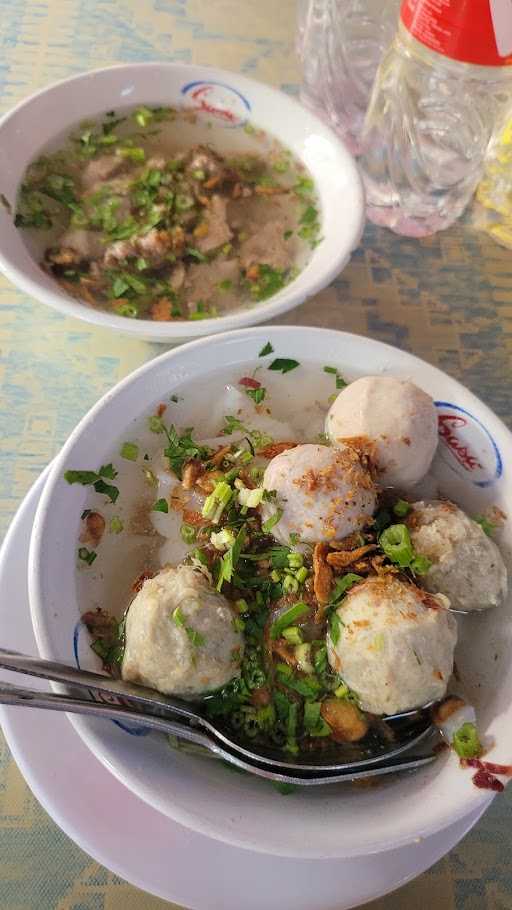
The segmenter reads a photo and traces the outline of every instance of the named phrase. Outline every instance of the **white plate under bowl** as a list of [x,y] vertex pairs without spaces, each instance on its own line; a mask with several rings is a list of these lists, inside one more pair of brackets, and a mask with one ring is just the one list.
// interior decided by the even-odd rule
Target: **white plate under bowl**
[[287,94],[241,75],[215,68],[177,63],[154,63],[120,65],[78,75],[50,86],[26,99],[3,118],[0,124],[0,156],[1,190],[14,212],[17,191],[27,165],[58,136],[83,120],[95,118],[114,108],[118,112],[136,105],[187,107],[212,122],[211,142],[226,152],[233,148],[234,137],[248,121],[276,138],[304,164],[314,180],[321,210],[321,240],[297,278],[268,301],[234,311],[222,317],[197,321],[158,322],[125,318],[80,302],[69,295],[40,267],[29,252],[6,206],[0,206],[0,268],[14,284],[32,296],[68,315],[145,340],[168,343],[233,329],[267,320],[300,304],[326,286],[342,271],[359,242],[364,224],[364,201],[361,181],[356,164],[341,140],[315,116]]
[[[478,820],[479,812],[437,834],[408,846],[374,856],[331,861],[295,860],[237,849],[188,830],[150,807],[121,784],[94,758],[65,716],[30,709],[0,708],[0,721],[10,749],[32,792],[66,834],[97,861],[132,884],[162,898],[196,910],[239,910],[242,893],[244,910],[288,910],[347,910],[386,894],[423,872],[450,850]],[[47,475],[46,470],[30,491],[14,519],[0,553],[0,622],[3,646],[29,654],[37,651],[30,618],[27,584],[28,547],[36,509]],[[30,679],[30,687],[45,688],[43,681]],[[20,677],[1,672],[2,678],[20,681]]]
[[[443,489],[472,514],[480,513],[486,504],[494,503],[506,511],[511,497],[509,467],[512,455],[512,436],[498,418],[479,400],[447,375],[406,353],[370,339],[326,330],[297,327],[268,328],[243,330],[189,344],[157,358],[120,383],[95,406],[72,433],[52,469],[38,509],[31,543],[29,577],[31,609],[39,652],[45,657],[72,662],[75,627],[78,620],[76,550],[81,511],[85,507],[86,491],[77,485],[70,488],[63,478],[64,469],[99,465],[110,459],[120,438],[130,439],[130,418],[149,411],[190,380],[204,377],[204,389],[220,365],[245,369],[269,339],[278,355],[319,365],[335,364],[352,379],[368,371],[411,378],[432,395],[438,406],[442,436],[434,471]],[[213,762],[173,753],[162,736],[134,736],[110,722],[73,718],[72,723],[96,756],[135,793],[164,814],[200,832],[238,846],[279,855],[315,858],[359,856],[412,843],[417,837],[428,836],[490,803],[492,794],[473,787],[470,770],[461,770],[453,753],[443,755],[435,764],[410,776],[387,779],[374,789],[363,790],[341,785],[303,790],[281,799],[267,783],[238,775]],[[481,730],[497,742],[490,752],[491,760],[508,762],[512,749],[512,680],[510,604],[482,615],[460,618],[460,641],[455,658],[468,696],[477,708]],[[88,668],[98,667],[89,648],[82,653]],[[501,535],[504,546],[510,543],[511,527],[508,521]]]

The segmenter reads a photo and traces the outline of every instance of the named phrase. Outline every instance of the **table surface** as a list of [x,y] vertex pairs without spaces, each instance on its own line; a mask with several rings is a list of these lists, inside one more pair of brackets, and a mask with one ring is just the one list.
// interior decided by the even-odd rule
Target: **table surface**
[[[333,327],[379,338],[419,355],[464,382],[512,426],[512,404],[509,397],[512,375],[512,264],[510,253],[462,224],[425,241],[409,240],[370,225],[349,266],[330,288],[275,322]],[[297,93],[298,72],[293,50],[295,0],[118,0],[2,0],[0,106],[4,111],[40,87],[80,71],[119,62],[158,59],[217,65],[236,70]],[[65,317],[28,298],[0,278],[0,531],[4,532],[27,488],[59,449],[74,425],[96,400],[118,380],[164,348],[126,339]],[[0,904],[4,910],[93,910],[97,908],[150,910],[171,905],[142,893],[95,863],[61,832],[34,799],[20,775],[0,734]],[[506,830],[510,795],[497,799],[488,813],[456,849],[432,869],[394,895],[371,904],[372,910],[405,910],[419,904],[441,910],[512,910],[512,868]],[[57,904],[41,905],[42,884],[51,876],[59,896]]]

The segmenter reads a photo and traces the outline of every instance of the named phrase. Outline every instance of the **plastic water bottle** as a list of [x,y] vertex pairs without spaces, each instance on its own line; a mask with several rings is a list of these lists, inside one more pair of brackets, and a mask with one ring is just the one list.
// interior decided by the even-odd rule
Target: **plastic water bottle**
[[361,133],[376,71],[383,54],[389,45],[397,29],[400,0],[298,0],[297,52],[301,61],[303,74],[301,100],[331,125],[345,141],[354,154],[359,154]]
[[360,160],[366,187],[368,218],[408,236],[424,236],[446,228],[460,216],[470,200],[483,172],[486,153],[495,126],[512,97],[512,0],[403,0],[398,32],[379,67],[366,119],[363,141],[364,153]]

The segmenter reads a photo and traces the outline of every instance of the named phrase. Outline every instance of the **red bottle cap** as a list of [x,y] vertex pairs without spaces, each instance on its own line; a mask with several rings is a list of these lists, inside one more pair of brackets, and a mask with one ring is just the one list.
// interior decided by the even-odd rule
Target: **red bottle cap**
[[427,47],[446,57],[459,61],[486,66],[512,66],[512,0],[403,0],[401,10],[401,21],[414,38]]

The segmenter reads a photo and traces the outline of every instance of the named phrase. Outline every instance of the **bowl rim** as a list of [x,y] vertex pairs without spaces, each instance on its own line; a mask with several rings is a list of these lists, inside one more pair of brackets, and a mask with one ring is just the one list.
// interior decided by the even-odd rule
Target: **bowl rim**
[[[267,331],[272,342],[291,333],[308,333],[308,340],[314,348],[328,337],[337,336],[346,345],[361,342],[396,358],[397,353],[406,361],[412,373],[416,367],[428,368],[440,380],[449,379],[454,391],[458,389],[473,400],[479,417],[487,421],[490,428],[498,429],[507,438],[512,452],[512,433],[495,413],[471,391],[443,371],[418,357],[386,343],[368,337],[331,329],[302,326],[269,326],[244,328],[217,336],[199,339],[165,352],[139,367],[106,392],[80,421],[68,438],[53,464],[39,504],[31,539],[29,565],[29,589],[31,616],[39,652],[46,658],[52,658],[51,643],[43,621],[44,607],[39,570],[41,530],[70,450],[85,429],[94,422],[99,412],[108,407],[120,391],[139,381],[153,370],[181,355],[183,351],[193,353],[210,344],[221,344],[226,340],[235,344]],[[457,811],[447,815],[442,805],[437,806],[435,818],[415,822],[414,833],[410,830],[397,833],[392,845],[398,847],[419,837],[428,836],[474,811],[483,810],[492,803],[495,793],[473,788],[464,800],[459,800]],[[106,765],[114,775],[133,790],[133,781],[127,782],[122,770],[118,768],[109,756],[101,753],[101,738],[84,727],[80,717],[69,717],[75,728],[95,756]],[[247,847],[247,843],[238,841],[228,832],[224,836],[212,830],[206,821],[202,827],[198,826],[197,816],[180,808],[173,817],[181,823],[210,836]],[[163,812],[155,796],[151,796],[150,788],[139,789],[137,794]],[[379,853],[384,848],[371,842],[371,838],[366,853]],[[343,853],[332,852],[332,856],[361,855],[361,850],[351,852],[344,849]],[[304,856],[317,857],[321,855],[311,845]],[[252,843],[250,849],[263,850],[263,846]]]
[[205,73],[258,90],[264,89],[281,105],[285,104],[300,116],[306,115],[344,158],[353,185],[359,214],[353,221],[352,230],[328,268],[323,269],[320,275],[310,277],[304,283],[304,270],[279,293],[251,308],[242,309],[226,315],[203,320],[162,323],[147,319],[133,320],[90,307],[69,295],[46,289],[20,269],[12,259],[4,254],[0,239],[0,269],[11,283],[36,299],[66,315],[81,319],[90,324],[119,331],[128,336],[162,343],[195,338],[261,323],[299,305],[329,285],[343,269],[351,253],[359,244],[365,224],[365,199],[362,178],[355,160],[341,138],[315,114],[301,104],[296,98],[271,85],[235,72],[218,67],[169,61],[147,61],[135,63],[122,63],[85,71],[51,83],[26,97],[0,118],[0,135],[12,119],[40,97],[51,93],[56,89],[89,79],[107,77],[110,73],[124,70],[136,73],[164,69],[172,72],[187,69],[193,74]]

